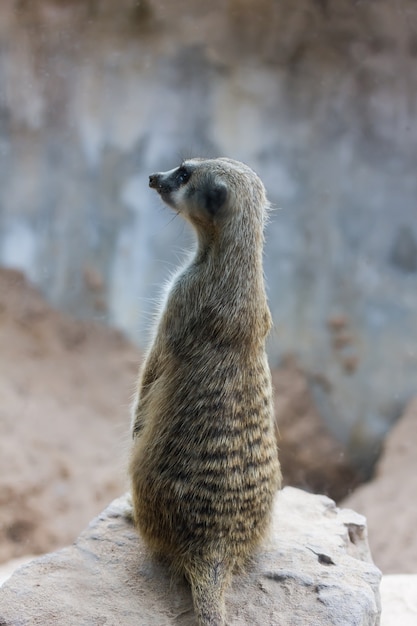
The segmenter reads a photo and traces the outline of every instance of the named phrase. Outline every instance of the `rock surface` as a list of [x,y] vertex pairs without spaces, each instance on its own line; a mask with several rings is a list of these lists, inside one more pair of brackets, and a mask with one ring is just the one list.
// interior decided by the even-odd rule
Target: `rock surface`
[[[322,496],[315,496],[293,488],[286,488],[278,495],[271,536],[244,575],[236,576],[226,598],[229,623],[233,626],[304,626],[309,623],[324,626],[374,626],[378,624],[380,611],[379,592],[380,573],[371,560],[367,542],[365,518],[352,511],[337,509],[332,501]],[[166,566],[153,560],[124,513],[128,510],[128,499],[124,496],[111,504],[99,517],[95,519],[72,546],[40,558],[19,569],[0,590],[0,622],[2,626],[16,626],[26,624],[79,626],[102,625],[145,626],[192,625],[194,621],[190,593],[186,584],[178,581],[171,582]]]
[[377,564],[385,574],[417,574],[417,509],[415,505],[415,499],[417,491],[416,455],[417,443],[417,397],[408,406],[404,415],[389,434],[385,443],[384,451],[378,464],[375,479],[371,482],[360,487],[348,498],[342,504],[353,508],[367,517],[371,549]]

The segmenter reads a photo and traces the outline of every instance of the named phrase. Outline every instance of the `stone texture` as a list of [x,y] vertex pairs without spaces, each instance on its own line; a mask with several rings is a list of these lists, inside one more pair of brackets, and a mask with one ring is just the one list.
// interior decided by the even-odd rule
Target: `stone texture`
[[4,563],[0,564],[0,587],[9,579],[20,566],[28,563],[37,557],[30,555],[32,556],[27,555],[27,556],[12,559]]
[[[351,510],[338,510],[332,501],[323,496],[315,496],[293,488],[285,488],[278,496],[271,535],[245,574],[235,577],[226,599],[230,626],[304,626],[309,623],[324,626],[376,626],[379,622],[379,590],[380,573],[372,563],[367,543],[365,519]],[[25,624],[80,626],[102,625],[145,626],[191,625],[194,621],[189,589],[185,583],[170,580],[166,566],[153,560],[125,516],[127,500],[125,495],[111,504],[80,536],[73,546],[42,557],[19,569],[0,589],[0,622],[2,626],[19,626]]]
[[353,508],[366,516],[368,523],[371,549],[377,565],[386,574],[417,574],[417,508],[415,504],[417,489],[416,457],[417,443],[417,396],[409,405],[403,416],[395,426],[386,439],[383,453],[377,465],[375,478],[369,483],[362,485],[348,498],[344,500],[343,505]]

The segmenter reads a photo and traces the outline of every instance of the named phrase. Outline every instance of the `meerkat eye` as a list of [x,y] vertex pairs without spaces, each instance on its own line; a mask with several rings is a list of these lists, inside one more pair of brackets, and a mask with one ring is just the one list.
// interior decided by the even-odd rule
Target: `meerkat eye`
[[184,184],[188,181],[190,177],[190,173],[185,167],[181,166],[178,170],[177,175],[177,180],[179,185],[183,185]]

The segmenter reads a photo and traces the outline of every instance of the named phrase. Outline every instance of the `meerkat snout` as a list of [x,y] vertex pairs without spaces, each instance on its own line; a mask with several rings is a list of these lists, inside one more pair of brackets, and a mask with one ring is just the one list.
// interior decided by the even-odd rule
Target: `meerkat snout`
[[229,197],[229,188],[222,171],[207,171],[198,166],[197,162],[187,161],[178,167],[168,171],[151,174],[149,178],[149,186],[157,191],[163,201],[187,218],[199,229],[201,222],[210,222],[220,217]]
[[157,190],[159,193],[164,192],[173,192],[179,189],[189,181],[192,173],[191,169],[183,165],[179,167],[165,172],[152,173],[149,177],[149,186]]
[[149,177],[149,187],[152,188],[157,188],[158,184],[158,174],[151,174]]
[[181,164],[181,166],[166,172],[160,172],[149,175],[149,187],[155,189],[161,197],[164,202],[176,210],[177,211],[182,199],[184,190],[192,174],[192,169]]

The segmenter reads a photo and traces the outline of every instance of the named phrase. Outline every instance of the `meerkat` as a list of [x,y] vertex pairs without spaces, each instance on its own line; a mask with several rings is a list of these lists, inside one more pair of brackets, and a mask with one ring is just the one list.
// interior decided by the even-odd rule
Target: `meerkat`
[[264,185],[247,165],[225,158],[184,161],[177,169],[151,175],[148,184],[158,192],[163,201],[189,222],[196,232],[198,244],[190,259],[175,275],[167,291],[150,348],[141,371],[132,419],[133,446],[130,467],[134,521],[153,554],[169,558],[174,571],[184,575],[190,583],[197,623],[201,626],[221,626],[225,624],[224,594],[234,571],[245,564],[267,532],[275,492],[280,486],[281,478],[274,428],[271,379],[264,343],[272,324],[265,291],[262,260],[264,227],[268,206]]

